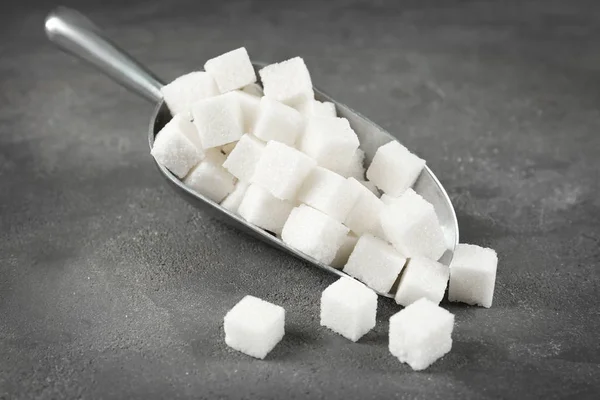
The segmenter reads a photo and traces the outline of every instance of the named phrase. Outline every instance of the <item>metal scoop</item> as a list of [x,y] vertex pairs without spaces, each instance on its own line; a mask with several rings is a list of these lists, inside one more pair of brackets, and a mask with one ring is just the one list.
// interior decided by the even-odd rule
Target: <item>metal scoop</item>
[[[171,118],[169,110],[163,101],[160,89],[164,84],[150,72],[107,38],[100,29],[84,16],[71,9],[60,7],[48,15],[45,22],[45,30],[50,40],[60,48],[88,62],[120,84],[156,105],[153,117],[150,123],[148,138],[150,148],[152,148],[155,136]],[[217,218],[267,243],[291,254],[335,275],[346,276],[343,272],[322,263],[303,253],[288,246],[280,239],[255,226],[248,223],[240,217],[223,208],[218,204],[186,187],[178,178],[161,165],[156,164],[161,174],[168,184],[182,197],[192,205]],[[459,229],[454,209],[446,192],[431,170],[426,166],[414,186],[414,190],[433,205],[443,229],[448,250],[439,261],[449,266],[455,248],[458,243]],[[335,104],[338,115],[347,119],[358,136],[367,163],[371,161],[378,147],[396,138],[366,118],[315,88],[315,99],[323,101],[328,101]],[[256,71],[266,64],[254,63]],[[394,297],[388,293],[378,293],[383,296]]]

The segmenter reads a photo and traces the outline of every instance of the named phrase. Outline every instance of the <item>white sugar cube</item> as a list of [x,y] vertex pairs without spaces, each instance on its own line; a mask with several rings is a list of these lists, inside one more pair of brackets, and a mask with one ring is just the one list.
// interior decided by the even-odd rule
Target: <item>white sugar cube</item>
[[300,141],[300,149],[317,161],[320,166],[330,169],[335,172],[342,173],[347,170],[359,145],[359,141],[357,136],[350,126],[348,121],[344,118],[320,117],[314,116],[307,120],[303,136]]
[[262,359],[280,342],[285,333],[285,310],[280,306],[268,302],[252,296],[245,296],[242,300],[235,305],[224,317],[224,323],[225,341],[228,346],[236,350],[257,358]]
[[294,200],[305,179],[316,165],[315,161],[298,150],[277,141],[269,141],[266,146],[254,172],[251,182],[259,185],[266,189],[276,197],[285,200]]
[[239,140],[243,133],[244,124],[239,101],[237,96],[233,93],[228,93],[198,101],[192,107],[192,114],[195,125],[200,135],[203,147],[206,149],[215,147]]
[[294,145],[303,127],[303,119],[300,113],[295,109],[268,97],[261,97],[259,111],[254,130],[255,136],[265,141],[275,140],[281,142],[290,146]]
[[410,258],[419,255],[435,260],[439,260],[446,250],[445,238],[433,206],[410,188],[391,206],[385,206],[381,216],[381,226],[386,237],[400,252]]
[[227,158],[223,165],[229,172],[241,181],[249,182],[253,175],[257,164],[265,148],[265,143],[248,134],[244,134],[240,139],[235,147],[227,157]]
[[249,184],[244,182],[238,181],[235,186],[234,190],[221,202],[221,206],[230,211],[234,213],[238,213],[238,209],[249,185]]
[[367,232],[380,237],[384,237],[379,218],[381,213],[384,209],[384,205],[380,199],[359,182],[352,178],[348,178],[348,182],[354,191],[354,195],[356,199],[345,220],[345,225],[349,227],[352,231],[359,235]]
[[156,136],[151,152],[151,154],[157,162],[168,169],[177,177],[182,178],[197,164],[205,157],[199,135],[194,125],[182,114],[178,114],[167,123]]
[[243,87],[241,90],[244,92],[257,97],[261,98],[264,94],[262,87],[257,83],[253,83]]
[[330,265],[335,268],[340,269],[346,264],[350,255],[355,247],[359,237],[351,232],[346,235],[343,241],[341,246],[336,254],[334,259]]
[[206,156],[199,164],[190,171],[183,181],[186,185],[198,193],[212,200],[218,204],[230,193],[234,190],[235,182],[235,178],[221,166],[226,157],[217,150],[213,150],[207,151]]
[[185,114],[191,118],[191,105],[200,100],[220,94],[214,79],[208,73],[199,71],[189,73],[178,78],[161,88],[164,100],[170,110],[172,115],[181,114]]
[[243,121],[243,131],[247,133],[253,133],[255,128],[255,124],[259,113],[260,102],[260,98],[244,92],[237,90],[232,92],[230,92],[235,94],[239,103],[242,115]]
[[396,303],[407,306],[423,297],[438,305],[444,296],[450,272],[448,267],[435,261],[430,260],[424,257],[417,256],[409,260],[401,276],[395,298]]
[[336,110],[334,103],[328,102],[323,102],[316,100],[304,102],[294,106],[298,111],[305,116],[314,116],[337,117]]
[[303,59],[299,57],[296,57],[282,62],[269,65],[263,68],[259,72],[264,90],[264,95],[291,106],[315,99],[310,75]]
[[493,298],[498,260],[496,252],[492,249],[466,244],[459,244],[454,253],[450,268],[450,275],[448,299],[455,302],[462,302],[473,305],[480,305],[487,308],[491,307]]
[[220,146],[221,153],[222,153],[227,156],[231,153],[237,144],[239,142],[237,141],[229,143],[228,143],[224,145]]
[[346,179],[339,175],[331,171],[321,167],[316,167],[306,179],[298,194],[298,200],[320,211],[343,223],[357,199],[356,193]]
[[376,324],[377,300],[377,296],[373,291],[354,279],[346,277],[342,277],[324,290],[321,297],[320,318],[320,324],[349,339],[355,342],[372,329]]
[[392,316],[389,322],[389,351],[402,362],[408,363],[413,370],[421,370],[425,369],[438,359],[450,351],[452,344],[451,336],[454,323],[454,315],[425,298],[422,298]]
[[359,148],[355,152],[348,166],[342,175],[348,178],[352,177],[359,181],[365,181],[365,171],[364,164],[365,154],[363,150]]
[[223,93],[241,88],[252,83],[256,82],[256,75],[252,64],[248,54],[245,48],[241,47],[211,59],[206,62],[204,66],[205,71],[209,73],[214,79],[221,93]]
[[283,228],[282,235],[282,240],[290,246],[308,255],[325,264],[330,264],[334,259],[345,238],[349,231],[347,227],[323,213],[305,205],[301,205],[293,209]]
[[264,189],[257,185],[251,184],[247,189],[245,194],[238,208],[238,213],[247,221],[261,228],[280,235],[283,227],[294,206],[293,204],[287,201],[278,199]]
[[394,249],[390,244],[379,238],[369,234],[363,234],[358,240],[343,270],[345,272],[361,281],[373,289],[383,293],[389,292],[404,266],[406,262],[406,258]]
[[399,196],[415,182],[425,165],[425,161],[412,153],[405,147],[396,141],[392,141],[378,148],[366,174],[367,178],[374,183],[379,189],[392,196]]

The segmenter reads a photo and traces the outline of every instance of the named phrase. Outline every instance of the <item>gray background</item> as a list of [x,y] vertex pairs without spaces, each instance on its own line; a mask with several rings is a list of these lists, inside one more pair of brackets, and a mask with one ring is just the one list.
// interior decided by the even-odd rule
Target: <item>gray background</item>
[[[109,35],[167,80],[201,66],[206,59],[243,45],[256,60],[278,61],[298,54],[305,58],[317,86],[381,124],[426,160],[445,184],[457,208],[463,241],[494,247],[500,257],[494,306],[490,310],[445,303],[456,316],[453,351],[424,372],[415,374],[387,351],[387,318],[400,309],[387,299],[379,301],[379,325],[356,345],[318,326],[319,295],[335,279],[198,213],[165,186],[152,164],[145,136],[152,107],[50,46],[42,34],[43,17],[55,3],[26,0],[2,5],[0,29],[0,397],[5,398],[400,398],[593,398],[600,393],[599,243],[600,59],[600,9],[595,1],[395,1],[265,2],[171,1],[68,1],[107,29]],[[224,346],[221,317],[245,294],[254,294],[287,308],[287,335],[265,361],[257,361]]]

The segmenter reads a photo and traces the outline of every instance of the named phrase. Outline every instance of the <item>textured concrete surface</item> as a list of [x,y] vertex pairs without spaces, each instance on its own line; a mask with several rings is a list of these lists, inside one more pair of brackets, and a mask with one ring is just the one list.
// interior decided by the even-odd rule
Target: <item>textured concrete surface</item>
[[[463,240],[496,248],[500,258],[494,308],[488,309],[446,304],[456,316],[453,351],[425,372],[414,373],[387,353],[387,318],[398,310],[391,301],[380,300],[379,325],[356,345],[318,326],[318,299],[331,277],[200,214],[168,190],[152,165],[146,142],[146,128],[152,107],[50,46],[42,34],[43,18],[54,2],[23,0],[2,8],[0,24],[0,398],[325,398],[598,398],[600,391],[600,318],[597,304],[600,293],[600,160],[600,57],[598,53],[600,9],[595,1],[391,1],[269,2],[181,1],[68,1],[98,22],[114,39],[167,80],[200,66],[207,58],[244,44],[255,59],[274,61],[297,55],[305,57],[317,85],[378,122],[426,159],[449,190],[458,212]],[[264,362],[228,350],[222,339],[222,316],[248,292],[287,308],[287,336]]]

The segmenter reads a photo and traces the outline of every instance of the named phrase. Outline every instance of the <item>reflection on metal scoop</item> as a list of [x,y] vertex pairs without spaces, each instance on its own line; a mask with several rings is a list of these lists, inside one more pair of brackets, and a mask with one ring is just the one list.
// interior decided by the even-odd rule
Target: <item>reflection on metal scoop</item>
[[[149,144],[151,148],[156,135],[172,117],[162,98],[160,90],[163,83],[139,63],[104,36],[101,30],[81,14],[68,8],[60,7],[47,16],[45,24],[46,33],[50,40],[62,49],[88,62],[120,84],[157,105],[149,129]],[[250,234],[269,244],[287,252],[333,274],[344,276],[343,272],[321,263],[299,251],[287,246],[284,242],[261,229],[248,223],[239,216],[223,208],[218,204],[186,187],[180,180],[161,165],[156,164],[163,177],[174,190],[189,203],[214,217]],[[442,227],[448,249],[439,262],[449,265],[458,241],[459,232],[456,216],[450,200],[445,190],[431,170],[426,166],[415,183],[414,190],[433,205]],[[358,136],[367,163],[371,161],[378,147],[396,138],[380,127],[343,104],[336,101],[315,88],[315,99],[323,101],[329,101],[335,104],[338,116],[346,118]],[[260,69],[264,64],[254,63],[255,69]],[[383,296],[394,297],[386,293],[378,293]]]

